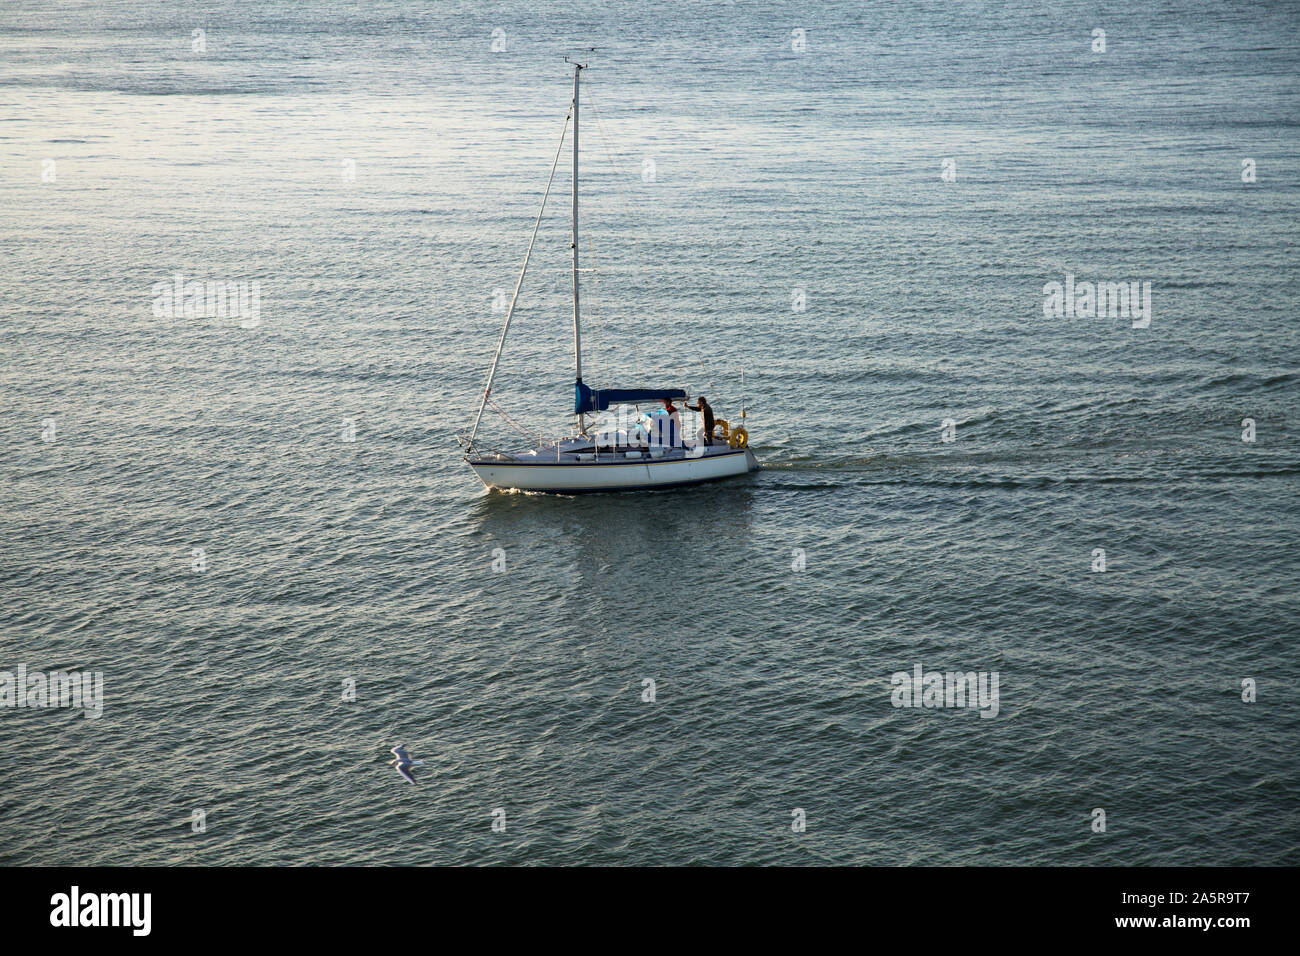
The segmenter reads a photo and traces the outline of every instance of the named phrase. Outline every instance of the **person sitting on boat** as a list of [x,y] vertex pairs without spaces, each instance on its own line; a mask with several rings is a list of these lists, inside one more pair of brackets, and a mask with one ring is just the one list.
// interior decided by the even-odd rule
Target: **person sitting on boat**
[[673,447],[677,445],[681,434],[681,423],[680,410],[675,407],[671,399],[666,398],[662,400],[664,408],[652,415],[654,439],[653,443],[660,446]]
[[715,424],[715,418],[712,408],[707,402],[705,396],[698,396],[697,404],[693,406],[688,403],[684,403],[685,408],[698,412],[702,415],[703,421],[704,445],[711,445]]

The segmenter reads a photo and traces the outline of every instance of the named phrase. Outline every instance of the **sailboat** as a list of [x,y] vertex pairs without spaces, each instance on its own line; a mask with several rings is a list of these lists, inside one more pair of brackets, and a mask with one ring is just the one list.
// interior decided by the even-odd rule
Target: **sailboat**
[[[574,66],[573,96],[565,126],[572,121],[572,263],[575,424],[570,435],[550,442],[539,438],[534,447],[510,452],[482,447],[477,434],[490,397],[500,360],[564,143],[561,139],[534,228],[472,424],[458,436],[466,462],[489,490],[566,493],[656,489],[698,484],[742,475],[759,469],[759,461],[749,447],[743,399],[743,371],[740,422],[734,429],[726,420],[714,420],[712,434],[684,435],[674,401],[686,401],[688,392],[680,388],[594,388],[583,382],[579,265],[579,97],[581,73],[587,65],[565,59]],[[640,403],[662,403],[654,412],[640,412]]]

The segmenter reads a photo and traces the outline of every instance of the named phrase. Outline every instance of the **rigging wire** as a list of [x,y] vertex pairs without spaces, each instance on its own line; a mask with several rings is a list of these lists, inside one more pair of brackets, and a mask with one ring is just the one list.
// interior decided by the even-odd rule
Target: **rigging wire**
[[[630,224],[635,221],[619,174],[610,152],[611,139],[605,129],[601,115],[595,103],[590,84],[583,88],[599,131],[604,158],[609,166],[619,199]],[[631,227],[627,232],[634,248],[634,260],[642,289],[649,290],[642,243],[635,229]],[[635,335],[632,341],[636,371],[638,380],[642,379],[640,353]],[[686,376],[682,367],[678,366],[671,370],[684,379]]]
[[591,346],[595,359],[593,363],[595,370],[591,377],[594,386],[603,381],[606,388],[610,385],[599,343],[598,334],[603,315],[599,298],[599,267],[594,245],[591,239],[591,232],[589,228],[585,234],[588,246],[588,252],[592,265],[589,270],[591,274],[591,285],[590,332]]
[[475,438],[484,408],[488,400],[506,337],[520,292],[533,247],[544,212],[560,155],[563,150],[569,123],[574,110],[570,108],[566,115],[559,145],[556,153],[538,214],[507,314],[503,326],[494,357],[486,378],[478,411],[468,441],[472,445]]
[[539,446],[544,444],[544,437],[540,430],[534,432],[514,419],[493,399],[489,398],[488,403],[494,411],[521,435],[531,440],[536,433]]
[[[634,220],[617,168],[610,152],[611,140],[604,126],[603,121],[595,103],[590,84],[583,88],[599,131],[603,155],[609,167],[621,205],[631,224]],[[628,233],[634,248],[634,258],[642,290],[648,290],[648,285],[643,253],[635,229],[629,229]],[[642,380],[640,352],[635,335],[632,341],[637,379]]]
[[706,380],[711,393],[715,392],[714,386],[704,361],[702,352],[699,357],[699,363]]

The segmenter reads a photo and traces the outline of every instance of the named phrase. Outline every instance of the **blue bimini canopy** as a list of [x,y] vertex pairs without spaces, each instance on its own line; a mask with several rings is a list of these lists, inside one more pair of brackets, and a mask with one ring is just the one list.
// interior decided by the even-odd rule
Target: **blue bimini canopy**
[[575,414],[607,410],[613,404],[648,402],[666,399],[683,400],[688,396],[684,389],[608,389],[594,390],[579,380],[575,384]]

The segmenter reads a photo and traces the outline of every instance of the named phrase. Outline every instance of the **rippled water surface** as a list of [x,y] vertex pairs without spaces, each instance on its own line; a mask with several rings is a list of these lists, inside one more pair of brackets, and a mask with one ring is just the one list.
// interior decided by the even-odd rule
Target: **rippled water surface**
[[[1237,864],[1294,862],[1300,838],[1296,745],[1300,428],[1296,259],[1300,198],[1300,4],[998,2],[654,5],[448,3],[16,3],[0,13],[0,669],[103,671],[104,716],[0,706],[0,862],[48,864],[804,864]],[[563,56],[594,45],[582,115],[586,379],[604,385],[683,385],[735,420],[743,393],[761,473],[692,491],[572,497],[485,494],[453,440],[471,414],[530,232],[572,88]],[[561,162],[494,395],[525,434],[559,434],[572,398],[567,160]],[[891,674],[924,669],[999,672],[1000,713],[893,707]],[[1151,321],[1045,316],[1043,286],[1066,278],[1152,283]],[[183,279],[259,283],[257,318],[155,314],[156,286]],[[398,742],[427,762],[414,788],[386,765]],[[505,442],[512,426],[490,411],[486,436]]]

